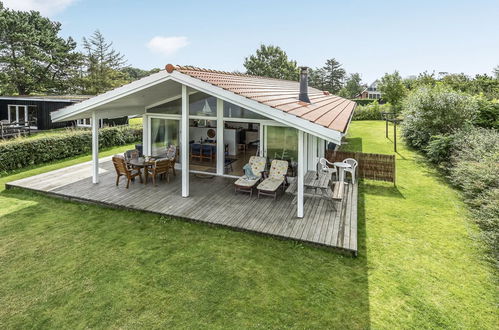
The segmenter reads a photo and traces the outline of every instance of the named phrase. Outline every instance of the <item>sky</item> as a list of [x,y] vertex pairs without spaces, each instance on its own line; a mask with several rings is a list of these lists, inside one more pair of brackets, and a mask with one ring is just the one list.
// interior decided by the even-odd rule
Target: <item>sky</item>
[[369,83],[386,73],[397,70],[405,77],[427,71],[474,74],[481,73],[491,74],[493,68],[499,64],[499,0],[368,1],[352,0],[309,1],[251,0],[213,1],[93,0],[1,0],[7,8],[22,10],[36,10],[62,24],[61,36],[74,38],[80,45],[83,36],[89,36],[97,29],[126,57],[129,65],[143,69],[162,68],[168,63],[231,71],[244,71],[244,59],[255,52],[261,43],[280,46],[300,66],[321,67],[328,58],[336,58],[348,73],[360,73],[364,82]]

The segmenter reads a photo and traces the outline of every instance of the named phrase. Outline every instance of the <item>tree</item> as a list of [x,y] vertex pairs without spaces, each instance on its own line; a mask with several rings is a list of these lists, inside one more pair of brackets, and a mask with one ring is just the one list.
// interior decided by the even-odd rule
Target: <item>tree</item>
[[134,81],[145,77],[150,75],[151,74],[156,73],[160,71],[161,70],[157,68],[150,70],[143,70],[138,68],[130,67],[126,67],[120,70],[126,75],[128,81]]
[[96,30],[90,38],[83,38],[83,47],[85,51],[85,67],[86,71],[83,80],[83,92],[87,94],[98,94],[122,85],[128,82],[127,80],[128,74],[122,71],[124,69],[126,62],[123,55],[112,48],[112,42],[107,42],[99,30]]
[[336,94],[341,90],[346,73],[344,69],[342,68],[340,63],[334,58],[327,60],[323,69],[325,73],[326,86],[326,90],[330,91],[331,93]]
[[499,79],[499,65],[497,66],[493,69],[493,74],[497,80],[498,79]]
[[470,84],[471,79],[466,75],[463,73],[459,73],[461,74],[449,74],[444,76],[440,81],[444,84],[448,86],[457,91],[468,92],[469,92]]
[[428,71],[424,71],[424,72],[419,74],[416,80],[416,87],[423,86],[430,86],[434,87],[437,83],[438,80],[437,79],[435,76],[435,72],[433,72],[429,73]]
[[386,73],[381,79],[378,87],[382,94],[382,98],[393,105],[395,112],[397,112],[401,104],[402,100],[406,94],[406,89],[402,79],[398,71],[396,71],[392,74]]
[[364,86],[362,85],[362,81],[361,77],[359,73],[352,73],[354,74],[350,74],[346,81],[345,85],[340,91],[340,96],[346,97],[347,98],[354,98],[358,95],[364,90]]
[[5,9],[0,1],[0,77],[5,91],[26,95],[37,92],[48,93],[62,93],[68,91],[72,86],[77,73],[77,69],[81,62],[81,55],[75,51],[76,43],[71,37],[65,39],[58,36],[61,26],[60,22],[54,22],[47,18],[41,16],[39,12],[33,11],[28,12]]
[[296,61],[290,60],[285,52],[279,46],[267,45],[262,44],[259,49],[256,50],[256,54],[245,58],[244,64],[247,74],[262,76],[280,79],[293,80],[298,80],[299,76],[299,72]]
[[327,89],[326,80],[326,73],[324,69],[322,68],[317,68],[315,69],[309,69],[309,77],[308,81],[310,86],[316,88],[320,90],[325,90]]
[[482,94],[490,100],[499,99],[499,79],[495,79],[492,77],[485,74],[481,75],[482,74],[477,74],[474,78],[470,80],[470,85],[471,85],[467,91],[472,94]]

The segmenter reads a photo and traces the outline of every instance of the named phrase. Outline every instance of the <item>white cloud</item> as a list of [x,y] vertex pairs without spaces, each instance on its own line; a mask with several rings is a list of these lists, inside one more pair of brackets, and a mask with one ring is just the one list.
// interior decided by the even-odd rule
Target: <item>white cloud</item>
[[147,44],[147,46],[151,51],[163,54],[164,55],[172,55],[180,49],[188,45],[189,43],[186,37],[182,36],[178,37],[170,37],[154,36]]
[[43,15],[47,16],[51,16],[63,11],[64,10],[73,3],[76,1],[74,0],[3,0],[5,7],[15,10],[28,11],[32,10],[39,11]]

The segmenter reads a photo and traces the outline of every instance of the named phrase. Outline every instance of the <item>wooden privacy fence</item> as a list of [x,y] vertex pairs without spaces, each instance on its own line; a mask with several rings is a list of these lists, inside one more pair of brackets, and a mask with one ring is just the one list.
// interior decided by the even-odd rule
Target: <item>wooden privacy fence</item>
[[347,158],[352,158],[358,161],[357,171],[360,178],[372,179],[373,180],[386,181],[395,183],[396,176],[395,175],[396,170],[395,165],[395,155],[376,154],[356,152],[334,151],[328,149],[326,157],[330,162],[340,162]]

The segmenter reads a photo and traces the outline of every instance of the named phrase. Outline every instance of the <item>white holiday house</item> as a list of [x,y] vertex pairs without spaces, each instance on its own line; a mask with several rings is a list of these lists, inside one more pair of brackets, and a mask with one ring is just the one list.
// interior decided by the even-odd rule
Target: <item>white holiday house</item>
[[[143,117],[143,150],[145,155],[153,156],[160,150],[171,144],[179,146],[180,157],[178,166],[181,170],[182,186],[181,193],[183,197],[189,197],[189,173],[206,173],[219,176],[235,176],[236,170],[227,171],[227,164],[237,161],[240,147],[246,153],[256,153],[269,159],[286,157],[295,168],[294,174],[297,178],[297,217],[303,217],[304,175],[307,170],[315,170],[318,159],[323,156],[328,142],[339,145],[348,128],[355,106],[354,102],[307,86],[307,70],[303,68],[299,82],[275,79],[168,64],[164,70],[144,78],[52,113],[52,120],[56,122],[91,118],[92,128],[93,171],[92,180],[96,185],[99,181],[98,151],[98,120],[138,115]],[[213,145],[215,153],[211,162],[195,165],[190,158],[190,144],[202,139],[209,140]],[[241,169],[244,162],[238,162]]]

